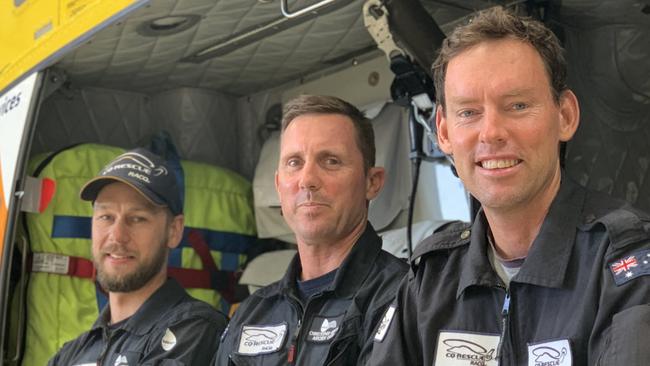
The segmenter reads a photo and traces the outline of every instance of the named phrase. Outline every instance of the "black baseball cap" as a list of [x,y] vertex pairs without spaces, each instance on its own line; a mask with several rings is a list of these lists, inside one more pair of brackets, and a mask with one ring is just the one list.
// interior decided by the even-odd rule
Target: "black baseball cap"
[[127,152],[117,157],[101,170],[98,175],[86,183],[82,188],[80,194],[81,199],[88,201],[95,201],[102,188],[111,183],[117,181],[128,185],[135,189],[155,205],[168,207],[174,215],[182,214],[183,209],[180,189],[173,171],[169,169],[166,160],[142,147]]

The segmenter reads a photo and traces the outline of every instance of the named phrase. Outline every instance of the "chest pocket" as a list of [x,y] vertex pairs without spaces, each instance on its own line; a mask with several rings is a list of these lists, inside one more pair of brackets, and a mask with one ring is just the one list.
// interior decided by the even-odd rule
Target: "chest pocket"
[[327,366],[335,366],[352,365],[357,364],[357,360],[360,352],[359,340],[363,332],[361,325],[361,317],[355,317],[350,319],[346,319],[341,326],[339,332],[329,346],[325,364]]
[[125,352],[115,353],[106,361],[101,364],[112,366],[130,366],[142,364],[141,363],[142,352],[130,351],[123,351]]
[[275,352],[277,353],[258,355],[249,355],[231,354],[229,359],[228,366],[242,366],[273,365],[287,365],[287,357],[286,353],[282,352]]

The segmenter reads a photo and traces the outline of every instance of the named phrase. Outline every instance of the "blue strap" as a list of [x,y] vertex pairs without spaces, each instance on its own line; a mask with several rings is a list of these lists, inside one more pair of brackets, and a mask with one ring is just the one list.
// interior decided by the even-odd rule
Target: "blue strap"
[[69,216],[56,216],[54,215],[51,238],[84,238],[91,239],[91,217]]
[[96,283],[95,286],[97,303],[99,312],[101,312],[108,303],[108,298],[104,292],[103,293],[98,283]]
[[[211,250],[225,253],[242,254],[246,253],[249,248],[255,244],[256,237],[254,236],[235,233],[205,229],[185,227],[183,237],[179,247],[192,247],[187,238],[190,229],[200,232]],[[91,239],[91,217],[69,216],[55,215],[53,221],[52,234],[52,238],[72,238]],[[222,268],[232,267],[234,257],[226,260]]]
[[187,236],[190,230],[197,231],[201,234],[211,250],[226,253],[232,253],[241,254],[246,253],[249,248],[255,243],[256,237],[248,235],[205,229],[186,227],[185,228],[183,236],[180,246],[185,247],[192,247],[187,238]]

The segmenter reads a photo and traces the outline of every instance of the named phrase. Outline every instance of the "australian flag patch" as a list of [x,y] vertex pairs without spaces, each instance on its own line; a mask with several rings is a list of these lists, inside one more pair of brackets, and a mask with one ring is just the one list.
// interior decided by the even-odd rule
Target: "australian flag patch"
[[613,276],[615,282],[617,286],[620,286],[635,278],[646,275],[650,275],[650,249],[646,249],[626,255],[610,263],[609,268]]

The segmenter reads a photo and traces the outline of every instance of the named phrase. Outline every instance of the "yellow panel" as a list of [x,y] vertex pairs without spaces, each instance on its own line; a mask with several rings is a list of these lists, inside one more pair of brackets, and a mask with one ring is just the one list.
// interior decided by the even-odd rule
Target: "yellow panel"
[[[4,180],[0,179],[0,265],[2,262],[2,258],[4,241],[4,237],[7,220],[7,209],[4,198],[3,187],[3,181]],[[0,166],[0,176],[2,173],[1,164]]]
[[27,0],[22,2],[14,0],[0,1],[0,91],[4,89],[11,83],[39,65],[41,69],[44,65],[40,64],[61,49],[90,32],[98,30],[100,25],[119,13],[146,1],[140,0]]

